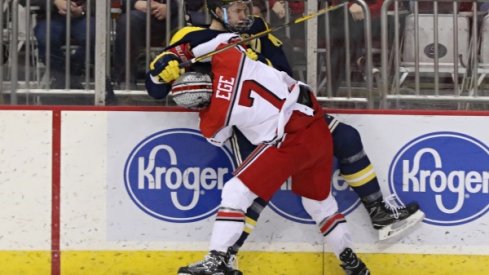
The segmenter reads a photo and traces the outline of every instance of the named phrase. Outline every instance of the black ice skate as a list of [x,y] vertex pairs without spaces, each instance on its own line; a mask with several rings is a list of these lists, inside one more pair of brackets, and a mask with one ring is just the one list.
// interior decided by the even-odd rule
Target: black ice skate
[[418,204],[414,202],[410,203],[407,205],[399,204],[396,195],[393,194],[383,200],[379,200],[364,204],[369,212],[373,227],[378,230],[380,240],[384,240],[400,234],[423,220],[424,214],[419,208]]
[[339,257],[342,262],[341,266],[344,270],[346,275],[368,275],[371,273],[370,272],[366,266],[356,255],[350,248],[345,248],[345,249],[339,256]]
[[227,253],[215,251],[214,250],[209,252],[202,261],[183,267],[179,268],[177,275],[243,275],[240,271],[228,266],[229,254]]

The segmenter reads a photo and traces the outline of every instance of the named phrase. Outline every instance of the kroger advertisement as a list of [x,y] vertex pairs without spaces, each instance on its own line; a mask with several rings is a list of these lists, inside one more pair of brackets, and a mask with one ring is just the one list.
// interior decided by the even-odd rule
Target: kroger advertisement
[[[484,125],[489,125],[489,117],[426,116],[404,115],[361,115],[337,114],[340,120],[356,127],[360,132],[367,152],[377,173],[384,196],[395,192],[403,202],[418,201],[426,216],[423,222],[401,238],[379,242],[375,231],[371,226],[367,213],[356,195],[345,183],[336,170],[332,179],[333,189],[341,210],[346,216],[358,248],[364,252],[475,254],[489,254],[488,226],[489,220],[489,133]],[[214,215],[218,207],[222,188],[236,167],[230,149],[214,147],[201,137],[197,129],[197,113],[109,112],[107,118],[107,240],[115,242],[147,243],[159,242],[158,249],[176,250],[181,249],[206,250]],[[303,209],[299,199],[290,190],[290,182],[286,182],[276,194],[263,214],[244,249],[255,250],[321,251],[330,249],[324,247],[317,227]]]

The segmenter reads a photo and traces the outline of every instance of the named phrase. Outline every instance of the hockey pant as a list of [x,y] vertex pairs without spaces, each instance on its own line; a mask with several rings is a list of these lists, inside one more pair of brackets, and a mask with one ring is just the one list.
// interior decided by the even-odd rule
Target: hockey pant
[[[324,117],[328,124],[333,138],[333,154],[337,161],[341,174],[345,180],[354,190],[360,198],[372,196],[381,196],[380,189],[376,174],[370,161],[364,150],[361,138],[359,132],[351,126],[340,122],[334,117],[326,114]],[[235,134],[232,139],[232,148],[238,165],[256,148],[235,128]]]
[[[363,146],[359,132],[351,126],[340,122],[333,116],[326,114],[324,117],[328,123],[333,139],[333,154],[337,161],[342,176],[357,194],[361,198],[365,198],[371,201],[382,197],[379,184],[371,163],[363,148]],[[266,206],[269,203],[258,197],[246,213],[246,229],[233,247],[234,251],[238,251],[254,227],[261,212]],[[238,166],[242,162],[255,148],[236,128],[233,137],[231,140],[231,146]]]

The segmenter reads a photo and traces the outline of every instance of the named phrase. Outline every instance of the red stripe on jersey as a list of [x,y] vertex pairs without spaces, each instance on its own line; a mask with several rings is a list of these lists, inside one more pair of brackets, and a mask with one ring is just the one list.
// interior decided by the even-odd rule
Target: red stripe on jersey
[[325,222],[320,228],[320,230],[323,235],[327,235],[336,225],[342,222],[346,222],[344,215],[340,213],[338,213],[328,218]]

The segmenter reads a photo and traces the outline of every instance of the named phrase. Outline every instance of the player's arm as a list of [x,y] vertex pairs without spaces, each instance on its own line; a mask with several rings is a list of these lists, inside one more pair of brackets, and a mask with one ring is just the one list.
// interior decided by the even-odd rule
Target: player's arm
[[220,129],[215,135],[210,137],[206,137],[208,142],[209,142],[214,145],[220,147],[222,147],[228,139],[232,136],[233,132],[233,128],[231,126],[227,126],[227,127]]
[[152,60],[149,67],[149,70],[146,74],[145,85],[149,95],[156,99],[161,99],[167,96],[167,95],[171,89],[171,85],[185,70],[180,67],[180,62],[193,58],[193,54],[190,50],[190,43],[176,43],[175,46],[169,48],[165,51],[161,53]]
[[188,26],[181,29],[175,33],[170,42],[170,46],[166,48],[164,52],[161,53],[151,61],[149,70],[146,75],[145,83],[148,94],[154,98],[159,99],[166,97],[171,89],[171,84],[185,71],[179,67],[180,63],[188,60],[194,58],[193,48],[205,41],[211,38],[214,34],[203,27]]
[[[235,87],[239,87],[240,66],[245,59],[246,54],[241,47],[235,47],[216,54],[212,58],[211,64],[213,79],[213,88],[214,90],[209,107],[203,110],[199,113],[200,117],[200,121],[199,125],[202,135],[211,143],[217,146],[221,146],[233,135],[233,126],[230,120],[234,98]],[[222,43],[213,49],[219,49],[226,46],[231,42],[226,35],[222,35],[215,38]]]
[[161,99],[167,96],[167,95],[171,89],[171,84],[174,80],[178,78],[182,72],[179,66],[181,60],[176,54],[171,51],[166,51],[159,54],[150,64],[149,70],[146,75],[145,83],[146,89],[151,97],[157,99]]

